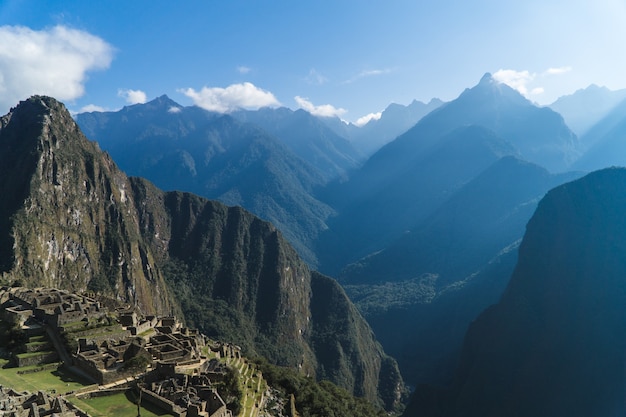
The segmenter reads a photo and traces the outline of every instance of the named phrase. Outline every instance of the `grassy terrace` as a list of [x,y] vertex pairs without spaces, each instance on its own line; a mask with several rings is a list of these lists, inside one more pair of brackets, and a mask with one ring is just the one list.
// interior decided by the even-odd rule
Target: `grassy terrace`
[[[67,399],[92,417],[108,417],[112,416],[119,417],[136,417],[137,413],[136,398],[131,394],[118,393],[113,395],[86,399],[72,398]],[[141,417],[169,416],[171,415],[155,407],[151,407],[150,404],[141,407]]]
[[239,383],[243,393],[243,399],[242,410],[239,417],[257,417],[260,412],[264,394],[267,388],[267,383],[262,377],[261,373],[257,370],[255,365],[250,363],[245,359],[232,359],[228,358],[224,361],[230,366],[237,369],[239,377]]
[[81,380],[74,375],[63,370],[54,369],[30,373],[21,373],[21,372],[39,368],[39,366],[34,366],[19,368],[5,368],[8,361],[0,358],[0,385],[22,391],[36,392],[40,390],[49,392],[64,393],[82,388],[90,383]]
[[[9,361],[5,359],[0,359],[0,385],[20,391],[36,392],[40,390],[50,393],[63,394],[78,392],[83,388],[90,385],[89,381],[84,381],[72,373],[61,368],[42,369],[37,365],[19,368],[7,367]],[[233,359],[228,358],[220,360],[237,370],[240,388],[243,393],[242,402],[242,410],[238,417],[258,417],[264,394],[267,388],[267,384],[254,364],[249,363],[246,359]],[[136,398],[131,392],[108,396],[82,399],[69,395],[67,399],[89,414],[94,417],[102,416],[133,417],[137,416]],[[141,409],[141,416],[151,417],[170,415],[164,411],[157,409],[149,404]],[[113,329],[118,330],[120,325],[105,326],[95,326],[90,329],[90,334],[109,333]],[[85,322],[74,322],[65,327],[72,334],[80,333],[86,330]],[[44,336],[32,336],[27,344],[33,346],[42,345],[48,343]],[[210,358],[217,357],[206,347],[202,352]],[[41,352],[18,354],[23,357],[42,355]],[[141,336],[146,336],[153,331],[150,331]],[[0,326],[7,326],[0,321]]]

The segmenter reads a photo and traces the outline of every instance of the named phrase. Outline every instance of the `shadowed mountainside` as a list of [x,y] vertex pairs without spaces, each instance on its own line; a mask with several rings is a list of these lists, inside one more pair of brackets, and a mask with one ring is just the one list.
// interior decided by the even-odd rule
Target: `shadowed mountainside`
[[624,395],[626,384],[624,366],[626,362],[626,314],[623,307],[626,302],[626,263],[624,259],[626,248],[626,222],[623,214],[626,210],[626,169],[605,169],[553,189],[540,203],[528,226],[519,253],[519,260],[506,290],[499,303],[485,310],[471,326],[465,338],[461,359],[454,383],[449,391],[439,391],[426,388],[419,390],[405,416],[517,416],[521,417],[576,416],[617,416],[625,413]]

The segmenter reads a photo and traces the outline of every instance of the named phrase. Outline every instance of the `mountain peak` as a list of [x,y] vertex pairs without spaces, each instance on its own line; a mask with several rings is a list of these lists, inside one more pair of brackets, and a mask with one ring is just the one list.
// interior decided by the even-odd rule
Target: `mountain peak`
[[494,80],[492,75],[490,72],[486,72],[482,77],[479,82],[479,84],[492,83]]
[[[43,141],[48,141],[56,147],[70,138],[75,138],[74,133],[79,130],[74,120],[64,104],[51,97],[35,95],[27,99],[19,102],[17,106],[10,109],[9,113],[0,119],[0,131],[5,131],[5,142],[20,142],[20,147],[27,146],[32,143]],[[63,134],[62,130],[73,133],[68,135]],[[20,132],[20,134],[9,134],[9,131]]]
[[10,109],[8,116],[12,117],[17,114],[24,115],[40,115],[49,114],[53,112],[61,112],[69,115],[69,113],[63,104],[51,97],[38,95],[34,95],[25,100],[19,102],[17,106]]
[[[176,112],[182,109],[184,107],[179,104],[171,99],[165,94],[145,103],[141,103],[128,106],[124,106],[124,110],[137,109],[145,109],[153,111],[156,110],[162,110],[170,112]],[[178,110],[171,110],[173,109],[180,109]]]

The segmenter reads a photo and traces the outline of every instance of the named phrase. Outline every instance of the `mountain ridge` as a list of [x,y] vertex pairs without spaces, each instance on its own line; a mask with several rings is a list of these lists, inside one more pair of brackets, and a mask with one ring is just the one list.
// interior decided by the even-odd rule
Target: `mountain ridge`
[[[12,185],[12,176],[0,176],[0,187],[18,191],[15,199],[6,199],[0,206],[2,219],[10,219],[2,234],[3,245],[12,247],[4,260],[3,283],[17,282],[31,286],[43,285],[82,291],[89,290],[111,296],[136,306],[143,312],[166,314],[183,311],[185,319],[204,332],[242,345],[250,352],[266,356],[273,361],[333,380],[353,393],[392,409],[398,405],[403,386],[395,361],[384,353],[367,324],[354,308],[336,281],[312,272],[273,225],[259,219],[240,207],[231,207],[187,193],[162,191],[146,180],[127,177],[95,143],[87,140],[62,104],[49,97],[35,96],[22,102],[2,120],[0,132],[0,158],[4,158],[2,169],[18,173],[27,180]],[[334,326],[334,320],[312,312],[320,297],[312,289],[312,284],[324,281],[326,294],[340,300],[334,308],[353,325],[344,334],[328,333],[323,329]],[[331,354],[323,350],[329,346]]]

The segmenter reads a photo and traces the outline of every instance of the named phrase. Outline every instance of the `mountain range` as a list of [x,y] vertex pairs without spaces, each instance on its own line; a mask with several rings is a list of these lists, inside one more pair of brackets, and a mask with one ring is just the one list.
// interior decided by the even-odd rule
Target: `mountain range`
[[[216,114],[193,107],[183,107],[165,97],[146,104],[127,107],[117,112],[77,115],[78,124],[129,173],[148,177],[164,188],[186,190],[246,208],[265,219],[271,220],[311,267],[338,278],[387,351],[397,358],[407,382],[421,385],[416,396],[433,399],[442,393],[421,384],[452,387],[459,364],[465,333],[481,312],[500,300],[518,261],[518,251],[527,224],[544,195],[552,188],[583,176],[586,171],[620,163],[623,121],[626,117],[626,107],[619,104],[619,94],[593,86],[544,108],[535,105],[513,89],[485,74],[477,85],[462,92],[456,100],[389,107],[379,118],[360,128],[337,119],[317,118],[301,110],[293,111],[284,108]],[[385,123],[395,126],[397,138],[386,137],[387,127],[374,135],[380,140],[368,150],[357,139]],[[390,122],[394,116],[407,115],[412,105],[423,109],[432,104],[427,114],[415,114],[412,127]],[[171,273],[194,276],[188,266],[168,264]],[[588,114],[579,110],[584,102],[592,102],[597,112]],[[197,305],[185,307],[191,314],[202,309]],[[200,263],[194,269],[211,269],[210,265]],[[331,307],[320,301],[318,312]],[[196,290],[190,285],[182,295]],[[573,125],[580,137],[569,128]]]
[[[187,191],[231,205],[242,206],[276,225],[311,265],[316,265],[316,257],[311,248],[317,235],[327,227],[325,221],[333,212],[332,208],[315,198],[314,190],[328,182],[328,171],[323,170],[332,165],[336,176],[357,164],[353,152],[344,139],[335,137],[331,131],[307,113],[278,109],[265,112],[274,131],[283,137],[290,136],[280,130],[290,131],[295,120],[305,120],[315,131],[327,134],[328,140],[321,140],[309,149],[303,149],[298,143],[311,143],[307,140],[313,133],[302,128],[304,138],[297,138],[288,143],[257,126],[240,120],[250,116],[243,112],[237,117],[208,112],[197,107],[182,107],[164,95],[148,103],[130,106],[116,112],[96,112],[79,114],[76,118],[78,124],[88,137],[98,142],[115,160],[127,174],[148,178],[162,189]],[[311,155],[313,160],[321,159],[320,167],[313,166],[296,153]],[[330,151],[326,158],[320,156],[325,150]],[[315,147],[320,153],[312,152]],[[339,154],[338,149],[346,150]]]
[[[275,363],[300,369],[303,373],[333,381],[351,392],[393,410],[404,390],[395,360],[386,355],[367,324],[336,281],[311,270],[273,225],[258,218],[240,207],[230,207],[182,191],[163,192],[145,179],[127,177],[95,142],[87,140],[63,105],[50,97],[35,96],[20,103],[0,120],[0,188],[6,196],[0,204],[2,283],[63,288],[75,291],[94,291],[132,305],[144,313],[161,314],[181,313],[185,320],[209,336],[239,344],[250,354],[262,355]],[[206,116],[219,123],[221,118]]]
[[584,136],[593,126],[606,116],[621,102],[626,98],[626,89],[614,91],[610,90],[606,87],[602,87],[592,84],[586,88],[578,90],[572,94],[561,97],[548,106],[553,110],[562,115],[567,125],[580,137]]

